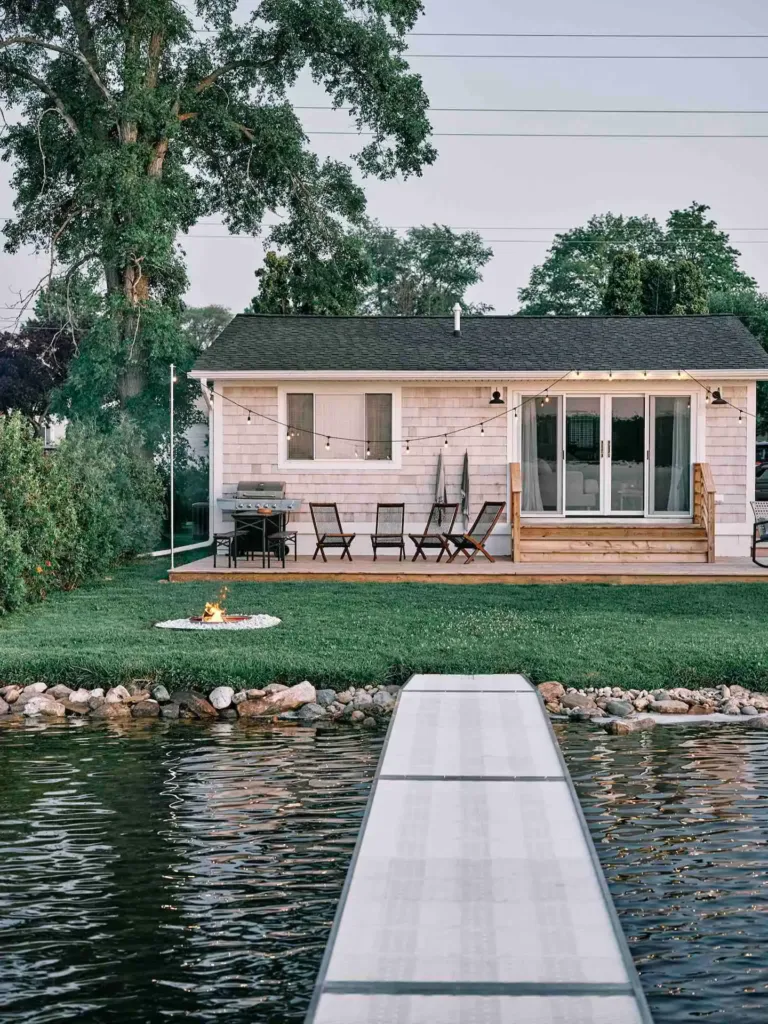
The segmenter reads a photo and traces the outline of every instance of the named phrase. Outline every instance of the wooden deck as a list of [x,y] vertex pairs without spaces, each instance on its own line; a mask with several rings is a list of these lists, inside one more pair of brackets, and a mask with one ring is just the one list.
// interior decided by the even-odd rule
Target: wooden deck
[[241,560],[237,569],[214,568],[212,556],[176,568],[169,576],[172,582],[285,581],[474,584],[600,583],[624,584],[768,583],[768,569],[761,569],[748,559],[721,559],[711,563],[627,561],[618,563],[599,561],[514,563],[508,558],[498,558],[492,563],[480,558],[468,566],[461,560],[451,563],[399,561],[394,556],[382,556],[375,563],[371,557],[356,557],[352,563],[334,558],[325,563],[300,556],[297,562],[288,561],[284,570],[280,565],[262,569],[260,560],[246,562]]
[[305,1024],[457,1024],[461,1022],[651,1024],[651,1017],[570,777],[538,694],[521,675],[413,675],[399,698]]

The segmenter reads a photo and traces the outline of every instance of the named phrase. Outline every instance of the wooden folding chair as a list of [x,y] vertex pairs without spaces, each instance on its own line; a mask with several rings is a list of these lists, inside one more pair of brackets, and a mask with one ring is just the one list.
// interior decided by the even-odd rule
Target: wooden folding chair
[[486,502],[480,512],[470,530],[465,534],[448,533],[444,534],[446,541],[457,549],[448,557],[449,564],[462,552],[466,555],[465,564],[473,561],[479,551],[490,561],[494,563],[495,559],[485,550],[485,544],[493,529],[503,513],[505,506],[505,502]]
[[404,528],[405,505],[401,503],[378,503],[377,507],[375,531],[371,536],[374,562],[377,560],[377,548],[382,547],[394,547],[398,549],[398,561],[405,559]]
[[320,553],[324,562],[328,562],[325,553],[325,548],[341,548],[341,561],[346,556],[351,563],[350,545],[357,535],[353,533],[345,533],[342,528],[336,503],[310,503],[310,511],[317,539],[317,546],[312,560]]
[[416,561],[420,555],[426,561],[425,549],[440,549],[436,562],[440,562],[444,553],[451,553],[442,531],[448,534],[452,533],[459,507],[457,503],[452,504],[442,503],[436,503],[432,506],[426,526],[422,534],[409,534],[410,540],[414,543],[416,550],[412,561]]

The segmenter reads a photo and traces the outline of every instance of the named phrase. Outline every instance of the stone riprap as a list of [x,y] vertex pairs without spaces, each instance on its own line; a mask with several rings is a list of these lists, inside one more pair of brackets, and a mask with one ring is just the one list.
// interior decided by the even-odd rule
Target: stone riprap
[[660,718],[652,716],[692,716],[712,716],[714,720],[722,720],[720,716],[737,717],[758,728],[763,728],[768,714],[768,694],[753,692],[740,685],[695,689],[676,687],[665,690],[645,690],[610,687],[581,689],[567,688],[558,682],[552,681],[538,684],[537,688],[550,715],[576,721],[604,722],[607,732],[620,735],[652,728]]
[[61,684],[48,688],[44,683],[0,686],[0,723],[71,719],[101,721],[138,719],[147,722],[162,720],[181,720],[206,722],[238,720],[246,724],[264,722],[294,722],[298,724],[347,723],[373,729],[385,728],[393,712],[400,687],[396,686],[350,686],[342,692],[317,688],[307,680],[293,686],[275,683],[256,689],[236,690],[228,686],[217,686],[207,694],[190,689],[171,692],[163,685],[144,678],[110,688],[74,689]]

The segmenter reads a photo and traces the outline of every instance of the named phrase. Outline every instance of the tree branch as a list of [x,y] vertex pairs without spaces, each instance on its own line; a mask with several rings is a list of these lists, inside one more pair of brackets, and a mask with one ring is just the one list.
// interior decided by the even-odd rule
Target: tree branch
[[250,65],[252,61],[242,60],[231,62],[216,69],[204,78],[196,85],[194,90],[196,94],[200,94],[216,83],[221,76],[231,70],[241,67]]
[[42,79],[23,69],[10,65],[4,65],[0,70],[6,71],[31,83],[41,90],[53,103],[72,133],[76,135],[79,134],[78,126],[66,109],[63,102],[57,93]]
[[14,36],[4,39],[0,39],[0,50],[5,49],[13,45],[29,45],[56,52],[73,57],[84,66],[104,97],[111,105],[114,101],[112,96],[102,81],[94,67],[82,52],[59,45],[34,36]]

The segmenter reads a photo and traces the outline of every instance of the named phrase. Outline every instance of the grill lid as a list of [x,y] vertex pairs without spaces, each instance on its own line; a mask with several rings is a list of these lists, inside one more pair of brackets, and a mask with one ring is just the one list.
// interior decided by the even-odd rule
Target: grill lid
[[242,498],[283,498],[285,494],[285,482],[273,481],[238,481],[235,497]]

